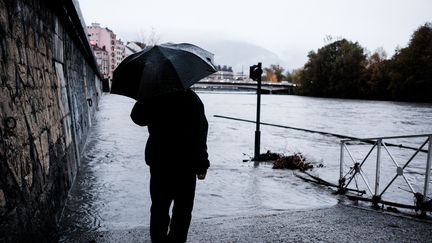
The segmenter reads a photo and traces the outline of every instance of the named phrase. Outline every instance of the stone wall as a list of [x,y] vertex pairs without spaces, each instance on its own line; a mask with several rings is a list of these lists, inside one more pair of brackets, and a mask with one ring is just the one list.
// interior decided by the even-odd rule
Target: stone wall
[[87,42],[79,11],[71,0],[0,0],[0,139],[0,241],[54,239],[62,208],[79,166],[79,158],[84,146],[100,96],[100,75]]

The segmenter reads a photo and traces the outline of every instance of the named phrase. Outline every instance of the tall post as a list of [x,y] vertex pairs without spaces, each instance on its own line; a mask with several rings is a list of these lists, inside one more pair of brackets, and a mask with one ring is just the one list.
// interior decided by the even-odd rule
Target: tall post
[[344,150],[345,142],[343,141],[341,141],[340,148],[340,171],[339,186],[339,190],[343,191],[344,182],[342,181],[344,174],[343,168],[344,160]]
[[[257,103],[256,122],[255,141],[255,148],[254,157],[257,159],[260,153],[260,134],[261,136],[260,129],[260,117],[261,97],[261,75],[260,75],[257,81]],[[259,63],[258,65],[260,69],[261,67],[261,63]]]
[[382,139],[379,139],[377,143],[377,153],[376,170],[375,187],[375,196],[378,196],[379,194],[380,175],[381,155]]
[[426,167],[425,176],[424,193],[423,192],[424,198],[424,200],[426,200],[429,187],[430,173],[432,161],[432,136],[429,136],[429,140],[428,151]]
[[260,152],[260,116],[261,96],[261,76],[263,71],[262,70],[262,63],[258,63],[258,65],[254,65],[250,67],[250,78],[256,81],[257,81],[257,108],[256,121],[255,142],[254,158],[255,162],[253,165],[258,166],[259,162],[258,159]]

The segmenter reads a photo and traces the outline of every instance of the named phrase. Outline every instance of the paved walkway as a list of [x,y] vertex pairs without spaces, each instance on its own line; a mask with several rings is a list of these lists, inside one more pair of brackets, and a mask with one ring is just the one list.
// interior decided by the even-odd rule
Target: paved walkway
[[[251,147],[249,133],[250,129],[249,125],[216,120],[208,115],[211,128],[208,140],[212,166],[207,179],[199,183],[196,195],[194,214],[188,240],[192,242],[381,242],[432,242],[432,223],[382,212],[337,203],[340,198],[302,181],[290,172],[280,170],[276,171],[265,165],[255,168],[251,165],[239,162],[245,157],[238,151],[248,151]],[[64,229],[66,233],[63,237],[69,242],[150,242],[148,223],[150,203],[148,188],[148,168],[145,164],[143,149],[147,137],[145,129],[134,125],[128,118],[133,101],[119,96],[105,96],[101,103],[98,119],[89,138],[77,179],[68,199],[68,204],[63,213]],[[289,140],[296,144],[302,141],[304,134],[289,134],[297,137],[293,140],[280,139],[280,131],[270,131],[266,135],[266,144],[271,144],[273,148],[283,148]],[[207,104],[209,114],[214,114],[227,109],[227,103],[220,102],[220,96],[202,95]],[[337,163],[333,168],[330,164],[321,174],[325,174],[339,168]],[[322,209],[304,210],[296,210],[293,208],[315,208],[319,205]],[[245,110],[242,105],[231,109],[235,112]],[[319,154],[319,151],[309,151],[310,154]],[[243,99],[251,97],[245,96],[236,96]],[[105,231],[102,229],[120,229]]]
[[[410,218],[395,214],[339,204],[329,208],[301,211],[287,211],[276,214],[250,217],[216,218],[193,221],[189,234],[188,242],[431,242],[432,236],[432,224],[423,220]],[[74,242],[149,242],[148,227],[120,231],[97,232],[72,236]]]

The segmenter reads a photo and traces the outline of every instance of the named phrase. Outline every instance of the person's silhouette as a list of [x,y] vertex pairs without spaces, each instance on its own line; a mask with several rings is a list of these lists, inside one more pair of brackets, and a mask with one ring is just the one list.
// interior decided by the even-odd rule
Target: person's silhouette
[[[199,98],[192,90],[188,90],[160,95],[154,98],[137,102],[131,111],[131,119],[140,126],[148,126],[149,135],[145,151],[145,159],[150,168],[150,192],[152,203],[150,221],[150,234],[153,242],[186,242],[191,219],[196,185],[196,178],[205,179],[209,163],[206,144],[208,127],[203,104]],[[169,216],[169,208],[173,201],[172,217]]]

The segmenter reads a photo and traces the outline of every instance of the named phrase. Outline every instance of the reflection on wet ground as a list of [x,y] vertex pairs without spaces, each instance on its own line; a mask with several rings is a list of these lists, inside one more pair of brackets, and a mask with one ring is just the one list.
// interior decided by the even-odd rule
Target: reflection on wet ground
[[[273,170],[270,164],[263,164],[255,168],[251,162],[242,162],[253,154],[255,125],[213,117],[217,114],[254,120],[255,116],[255,95],[228,93],[230,94],[199,93],[205,105],[209,126],[208,144],[211,166],[206,180],[198,182],[193,219],[275,213],[275,211],[326,207],[337,203],[337,197],[322,188],[306,183],[295,176],[293,171],[281,170]],[[137,228],[148,225],[150,204],[149,191],[149,171],[144,161],[144,149],[147,136],[147,129],[134,125],[128,116],[135,101],[124,97],[113,95],[104,95],[96,121],[87,143],[75,184],[70,193],[60,224],[64,241],[70,233]],[[331,132],[353,136],[363,137],[426,133],[432,131],[432,106],[408,106],[403,103],[360,101],[347,101],[289,96],[263,96],[262,120],[266,122]],[[323,163],[325,167],[314,170],[315,174],[329,181],[336,182],[339,175],[339,138],[272,127],[262,127],[262,149],[286,154],[302,152],[309,161]],[[421,165],[414,166],[409,171],[420,173]],[[383,173],[392,173],[393,169],[383,169]]]

